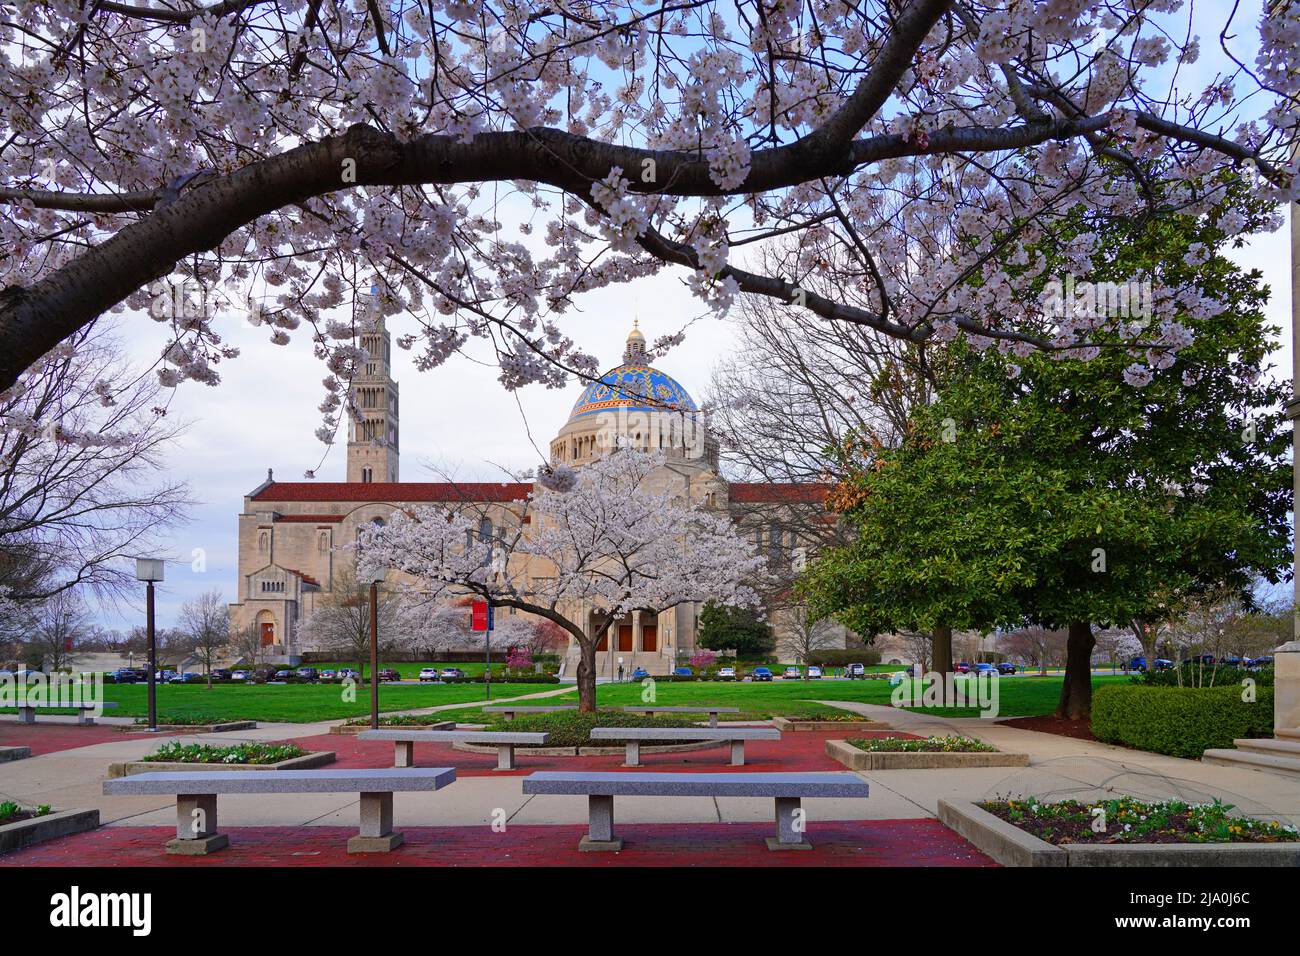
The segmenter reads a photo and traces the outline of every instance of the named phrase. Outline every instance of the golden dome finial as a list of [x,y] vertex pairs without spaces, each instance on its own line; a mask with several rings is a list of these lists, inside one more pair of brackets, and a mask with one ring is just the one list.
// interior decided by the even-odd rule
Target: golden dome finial
[[639,329],[639,319],[634,319],[634,327],[628,335],[626,342],[626,349],[624,355],[624,365],[630,365],[646,364],[646,340],[644,335]]

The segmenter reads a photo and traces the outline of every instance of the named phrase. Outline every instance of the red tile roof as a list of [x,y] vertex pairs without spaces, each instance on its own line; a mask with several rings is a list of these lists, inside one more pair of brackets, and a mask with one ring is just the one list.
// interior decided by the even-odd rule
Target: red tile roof
[[450,501],[491,502],[507,502],[523,500],[534,489],[530,483],[479,482],[455,483],[424,483],[410,482],[388,483],[314,482],[271,482],[251,496],[254,501],[286,501],[413,502]]
[[822,483],[739,483],[729,485],[729,499],[734,502],[755,503],[824,503],[830,484]]

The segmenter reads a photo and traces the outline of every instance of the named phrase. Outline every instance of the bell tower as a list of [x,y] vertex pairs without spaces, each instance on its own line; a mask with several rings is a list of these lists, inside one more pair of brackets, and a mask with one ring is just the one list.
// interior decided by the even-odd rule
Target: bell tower
[[391,342],[379,305],[377,287],[371,286],[370,295],[354,303],[354,325],[361,330],[360,345],[367,353],[367,360],[352,380],[352,405],[354,410],[350,425],[347,453],[347,481],[356,483],[397,482],[399,478],[398,384],[391,377]]

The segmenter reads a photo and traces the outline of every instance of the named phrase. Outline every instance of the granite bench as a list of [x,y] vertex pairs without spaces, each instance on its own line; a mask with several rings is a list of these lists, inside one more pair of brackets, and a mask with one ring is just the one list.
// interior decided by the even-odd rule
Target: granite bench
[[542,732],[428,730],[389,730],[365,730],[357,735],[359,740],[384,740],[393,741],[395,745],[394,766],[400,768],[413,766],[413,747],[415,743],[460,743],[492,745],[497,747],[498,757],[497,770],[516,770],[515,749],[517,745],[545,745],[549,739],[549,734]]
[[356,793],[360,794],[360,825],[358,835],[348,839],[347,853],[386,852],[402,844],[404,835],[392,830],[394,792],[434,792],[456,781],[454,768],[414,768],[398,769],[151,772],[104,781],[103,792],[107,795],[176,795],[177,837],[165,845],[167,853],[181,855],[205,855],[228,846],[228,837],[217,830],[217,795],[224,794]]
[[482,708],[483,713],[502,714],[507,721],[512,721],[517,713],[551,713],[578,709],[578,705],[533,706],[510,706],[506,705],[496,706],[486,706]]
[[615,796],[677,797],[682,796],[774,798],[777,834],[766,841],[769,850],[810,849],[801,802],[805,798],[865,798],[869,795],[868,784],[856,775],[841,773],[692,773],[562,772],[534,772],[523,780],[522,788],[525,795],[586,795],[589,803],[589,833],[579,842],[579,849],[585,851],[621,850],[624,841],[613,833],[613,801]]
[[34,724],[37,710],[46,711],[65,709],[72,709],[77,710],[77,724],[82,725],[96,725],[96,716],[93,711],[118,707],[117,702],[101,702],[97,703],[64,704],[54,703],[28,704],[17,706],[18,718],[18,723]]
[[640,766],[640,743],[647,740],[684,742],[702,740],[729,742],[731,746],[731,766],[744,766],[744,744],[746,740],[781,740],[781,733],[778,729],[769,727],[700,728],[614,728],[593,728],[589,734],[592,740],[626,740],[625,766],[632,767]]
[[649,716],[656,714],[668,714],[707,713],[709,717],[709,725],[715,728],[718,724],[718,714],[723,713],[740,713],[739,708],[733,707],[715,707],[665,706],[661,707],[651,706],[627,706],[622,708],[625,712],[643,714]]

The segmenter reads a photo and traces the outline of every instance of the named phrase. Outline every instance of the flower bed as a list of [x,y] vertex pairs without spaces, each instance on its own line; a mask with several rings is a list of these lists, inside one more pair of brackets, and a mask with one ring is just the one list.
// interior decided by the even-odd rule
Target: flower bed
[[1180,801],[1144,802],[1128,797],[1089,802],[1070,800],[1048,803],[1030,797],[1023,800],[985,801],[976,806],[1048,843],[1059,846],[1073,844],[1243,843],[1283,843],[1300,841],[1297,828],[1274,821],[1263,821],[1231,815],[1232,805],[1216,800],[1208,804],[1193,804]]
[[854,770],[949,769],[1029,766],[1028,754],[1001,752],[992,746],[971,738],[935,736],[924,738],[894,736],[871,739],[826,740],[825,754]]
[[43,805],[33,808],[26,808],[12,801],[0,802],[0,826],[25,820],[32,819],[48,815],[51,811],[50,805]]
[[206,764],[261,765],[277,763],[306,755],[307,751],[295,744],[280,744],[246,743],[228,746],[215,746],[203,744],[183,744],[178,741],[171,741],[161,746],[155,753],[140,758],[144,762],[193,763]]
[[851,739],[847,741],[850,745],[869,752],[934,753],[994,753],[998,750],[991,745],[971,738],[956,736],[943,737],[936,736],[917,739],[893,737],[887,737],[867,739]]
[[[257,728],[257,721],[234,721],[224,718],[200,714],[189,714],[181,715],[169,714],[159,718],[158,729],[173,733],[215,733]],[[139,727],[148,725],[148,718],[138,716],[134,721],[134,726],[121,728],[129,732]]]

